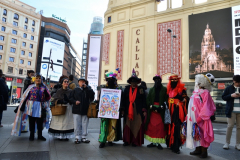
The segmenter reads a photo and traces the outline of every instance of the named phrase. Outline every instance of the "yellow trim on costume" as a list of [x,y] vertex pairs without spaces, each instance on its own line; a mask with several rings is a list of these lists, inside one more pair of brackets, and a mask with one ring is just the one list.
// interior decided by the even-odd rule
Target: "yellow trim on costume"
[[206,75],[203,74],[201,74],[205,76],[204,77],[208,80],[208,82],[212,85],[211,81],[209,79]]
[[173,104],[174,102],[174,98],[170,98],[172,99],[169,99],[169,103]]

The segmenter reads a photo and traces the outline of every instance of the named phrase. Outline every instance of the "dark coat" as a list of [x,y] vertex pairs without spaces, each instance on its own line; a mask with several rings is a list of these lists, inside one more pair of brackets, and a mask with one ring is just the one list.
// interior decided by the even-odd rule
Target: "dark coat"
[[226,116],[226,117],[231,118],[231,114],[233,110],[234,100],[233,96],[232,98],[231,95],[231,94],[235,93],[235,87],[232,85],[229,86],[225,89],[223,94],[222,95],[222,99],[225,101],[227,101],[226,106],[225,112]]
[[[143,118],[143,109],[147,110],[145,109],[147,108],[146,99],[145,90],[140,86],[138,86],[138,89],[135,101],[137,114],[140,114]],[[127,86],[126,86],[123,93],[122,102],[122,107],[124,111],[125,116],[129,115],[128,114],[129,106],[130,103],[129,98],[130,85],[129,85]]]
[[8,98],[8,89],[6,85],[4,80],[1,78],[0,79],[0,89],[1,87],[0,92],[0,112],[5,111],[3,110],[7,110],[7,105],[9,96]]
[[[69,100],[73,105],[72,113],[74,114],[87,115],[88,108],[91,101],[92,102],[94,99],[94,94],[95,94],[93,90],[88,87],[84,88],[83,88],[78,87],[74,89],[70,94]],[[78,105],[76,105],[76,101],[80,101],[80,104]]]
[[23,92],[25,92],[25,91],[28,87],[29,85],[33,84],[31,81],[31,77],[26,77],[26,79],[24,81],[24,87]]

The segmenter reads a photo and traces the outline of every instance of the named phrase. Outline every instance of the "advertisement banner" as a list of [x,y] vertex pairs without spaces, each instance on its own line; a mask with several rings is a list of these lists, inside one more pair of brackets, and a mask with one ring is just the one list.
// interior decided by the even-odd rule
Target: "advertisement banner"
[[238,6],[236,6],[232,7],[232,27],[233,43],[234,60],[234,72],[235,76],[236,74],[240,75],[240,5]]
[[63,65],[64,52],[65,44],[64,42],[59,41],[52,38],[44,38],[42,56],[42,62],[49,62],[50,50],[52,50],[51,55],[51,60],[52,60],[54,64]]
[[119,117],[119,111],[121,99],[121,90],[113,89],[108,89],[102,88],[101,90],[101,94],[99,106],[99,111],[98,116],[99,118],[103,118],[118,119]]
[[[52,70],[49,66],[48,79],[49,77],[51,81],[55,81],[58,82],[60,77],[62,76],[62,72],[63,68],[62,66],[54,65],[53,64],[53,68]],[[46,78],[47,77],[48,63],[41,63],[41,72],[39,72],[43,75],[42,76]]]
[[90,36],[89,47],[88,67],[87,80],[89,81],[89,85],[91,86],[95,93],[95,99],[97,99],[97,88],[99,80],[99,76],[100,62],[101,44],[101,36]]
[[194,79],[196,74],[204,74],[209,73],[213,74],[217,78],[223,78],[232,77],[234,72],[233,61],[233,57],[232,22],[232,13],[231,8],[228,8],[219,10],[197,14],[189,15],[189,78]]

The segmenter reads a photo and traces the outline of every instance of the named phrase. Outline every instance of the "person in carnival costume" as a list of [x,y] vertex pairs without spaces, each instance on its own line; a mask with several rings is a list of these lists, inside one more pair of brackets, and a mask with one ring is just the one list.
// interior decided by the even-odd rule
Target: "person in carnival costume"
[[123,107],[124,107],[123,111],[124,119],[123,140],[124,144],[122,145],[126,146],[130,144],[132,144],[133,147],[140,146],[145,143],[144,142],[144,131],[143,120],[146,115],[146,97],[144,89],[140,86],[137,84],[141,83],[141,79],[137,77],[135,70],[133,68],[132,75],[127,81],[130,85],[126,86],[123,95]]
[[188,103],[188,99],[186,91],[185,84],[181,83],[180,78],[178,75],[171,75],[169,78],[169,82],[167,85],[168,102],[171,118],[171,124],[168,125],[168,133],[166,141],[168,147],[175,153],[179,154],[180,152],[179,148],[185,143],[185,137],[180,134],[181,127],[184,121],[185,121],[185,117],[187,113],[187,109],[186,108]]
[[201,158],[206,158],[208,155],[207,150],[210,145],[214,140],[214,135],[212,123],[210,117],[215,114],[213,113],[217,110],[216,109],[214,102],[210,94],[212,90],[212,86],[215,81],[213,75],[209,73],[205,74],[207,75],[200,74],[196,75],[195,78],[195,90],[193,91],[193,95],[191,96],[188,108],[187,125],[187,132],[186,147],[191,149],[196,148],[195,151],[191,152],[190,151],[190,155],[200,155]]
[[36,123],[37,125],[38,139],[44,141],[47,139],[42,136],[42,131],[44,127],[49,128],[49,120],[51,116],[51,112],[49,106],[51,97],[48,89],[42,82],[42,77],[41,75],[37,73],[36,76],[35,80],[35,84],[30,85],[26,90],[23,95],[17,112],[13,126],[11,135],[18,136],[20,136],[22,130],[28,130],[28,125],[30,130],[30,135],[29,140],[32,141],[34,140],[35,126]]
[[[117,119],[101,118],[101,124],[100,128],[99,141],[100,143],[99,148],[104,148],[105,146],[105,144],[108,140],[108,145],[111,146],[114,144],[111,142],[115,141],[122,140],[121,123],[121,118]],[[117,83],[117,74],[121,72],[120,71],[118,67],[115,72],[108,72],[104,75],[106,75],[106,78],[107,84],[101,88],[113,89],[117,89],[122,90],[122,89]],[[99,97],[101,97],[101,93],[100,92]],[[97,104],[98,108],[99,108],[99,103]],[[120,107],[121,109],[121,105],[120,103]]]
[[151,88],[147,97],[147,108],[148,106],[147,119],[145,125],[145,133],[144,137],[151,142],[153,142],[150,144],[146,146],[148,147],[156,147],[161,150],[163,149],[160,143],[166,143],[165,140],[167,131],[164,123],[165,111],[165,110],[167,106],[166,104],[168,99],[167,93],[167,89],[162,84],[162,78],[158,75],[157,75],[153,77],[154,83],[155,81],[154,87]]

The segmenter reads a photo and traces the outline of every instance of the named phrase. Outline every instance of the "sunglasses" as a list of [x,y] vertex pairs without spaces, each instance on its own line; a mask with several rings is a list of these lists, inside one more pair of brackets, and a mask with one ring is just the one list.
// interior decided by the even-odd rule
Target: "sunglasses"
[[173,79],[170,81],[178,81],[178,79]]
[[69,83],[69,81],[62,81],[65,83]]

